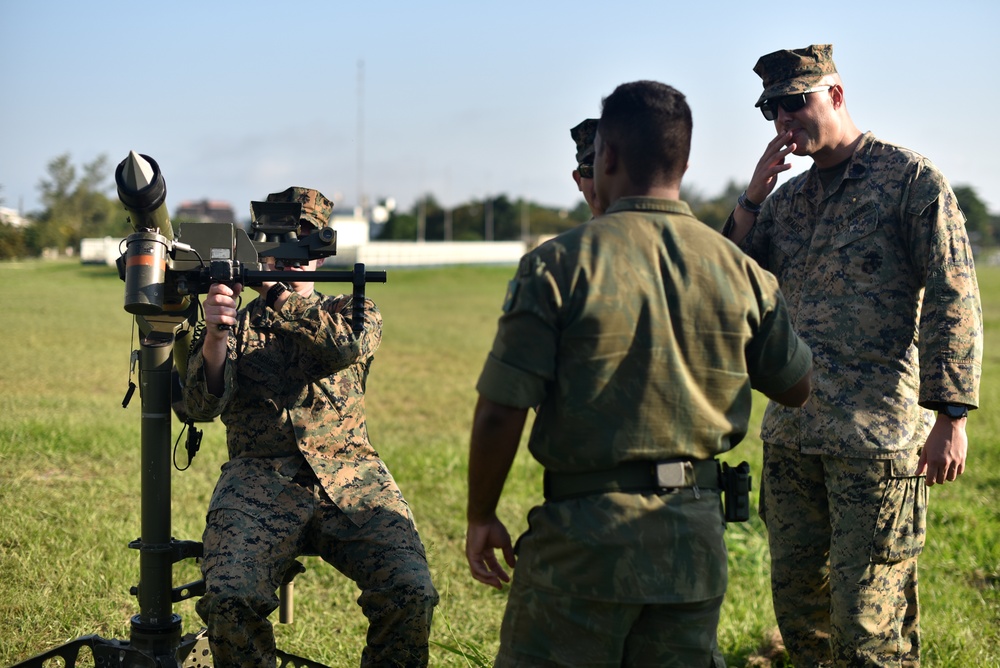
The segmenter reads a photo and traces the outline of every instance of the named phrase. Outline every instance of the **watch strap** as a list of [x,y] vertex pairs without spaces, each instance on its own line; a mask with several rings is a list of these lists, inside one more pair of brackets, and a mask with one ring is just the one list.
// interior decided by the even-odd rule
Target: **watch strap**
[[277,299],[283,294],[289,290],[289,286],[282,282],[277,282],[266,292],[265,303],[268,308],[274,309]]
[[758,204],[751,201],[747,196],[746,190],[744,190],[742,194],[738,197],[738,205],[742,208],[755,216],[761,212],[762,208],[762,204]]
[[953,419],[968,418],[968,406],[961,404],[949,404],[942,404],[938,411]]

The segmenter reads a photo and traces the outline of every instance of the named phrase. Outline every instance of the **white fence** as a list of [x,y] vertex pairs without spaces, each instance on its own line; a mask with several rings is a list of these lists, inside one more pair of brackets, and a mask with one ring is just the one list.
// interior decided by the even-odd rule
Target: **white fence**
[[361,246],[339,249],[337,254],[327,264],[350,265],[360,262],[371,268],[392,267],[423,267],[465,264],[490,264],[495,265],[516,264],[527,249],[527,245],[519,241],[491,242],[404,242],[376,241]]

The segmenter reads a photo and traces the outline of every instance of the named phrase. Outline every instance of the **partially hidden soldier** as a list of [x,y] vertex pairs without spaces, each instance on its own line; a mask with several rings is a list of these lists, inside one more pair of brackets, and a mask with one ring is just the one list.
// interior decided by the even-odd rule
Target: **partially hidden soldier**
[[[776,129],[723,232],[779,279],[797,327],[814,354],[813,396],[801,411],[770,403],[763,419],[764,467],[759,510],[768,528],[774,608],[785,645],[795,666],[918,666],[920,658],[917,559],[925,544],[928,486],[956,480],[965,469],[968,442],[965,430],[968,411],[978,406],[983,338],[981,303],[964,216],[945,177],[925,156],[860,131],[847,112],[845,89],[832,57],[832,45],[822,44],[764,54],[753,67],[764,85],[756,105]],[[812,157],[812,167],[775,190],[777,175],[790,168],[788,154]]]
[[510,577],[495,554],[499,549],[508,567],[515,565],[515,548],[496,511],[506,477],[516,453],[529,409],[538,408],[527,447],[545,469],[545,501],[528,514],[529,529],[518,539],[514,575],[501,628],[496,667],[725,666],[715,638],[728,575],[717,455],[738,445],[748,429],[753,387],[785,404],[799,406],[809,397],[811,353],[794,332],[777,280],[695,216],[678,195],[690,150],[692,115],[683,94],[661,82],[641,81],[619,86],[604,102],[595,140],[594,173],[598,200],[611,203],[605,214],[560,235],[525,255],[509,286],[495,340],[478,381],[470,448],[466,554],[474,579],[499,589]]
[[[206,331],[193,347],[183,394],[190,416],[205,420],[219,415],[226,426],[229,461],[224,465],[208,510],[202,568],[207,590],[196,606],[207,625],[214,666],[276,666],[274,633],[267,616],[279,605],[276,593],[286,569],[303,553],[314,553],[356,582],[361,592],[358,603],[370,623],[361,666],[427,666],[432,611],[438,600],[409,506],[368,438],[364,401],[365,385],[372,359],[381,339],[381,315],[372,301],[366,299],[364,331],[357,335],[352,332],[352,297],[321,295],[308,280],[288,283],[268,282],[254,288],[260,295],[240,311],[236,308],[242,285],[213,284],[204,301]],[[301,202],[300,236],[329,225],[333,203],[316,190],[294,187],[267,197],[268,202]],[[314,271],[323,261],[315,260],[292,270]]]
[[598,119],[586,119],[569,130],[576,147],[576,154],[577,168],[572,171],[572,177],[583,196],[593,216],[600,216],[605,208],[596,200],[593,171],[594,159],[594,140],[597,129]]

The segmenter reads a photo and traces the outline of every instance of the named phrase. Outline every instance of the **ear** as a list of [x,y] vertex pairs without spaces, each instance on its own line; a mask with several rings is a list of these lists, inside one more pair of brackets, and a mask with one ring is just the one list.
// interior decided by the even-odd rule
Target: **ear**
[[845,99],[843,87],[839,84],[836,84],[830,88],[830,92],[833,109],[840,109],[844,104]]
[[578,169],[574,169],[572,172],[572,177],[578,188],[582,193],[581,181],[581,177]]
[[614,145],[605,141],[606,142],[602,142],[603,162],[603,169],[604,173],[609,175],[617,172],[619,168],[617,162],[617,150]]

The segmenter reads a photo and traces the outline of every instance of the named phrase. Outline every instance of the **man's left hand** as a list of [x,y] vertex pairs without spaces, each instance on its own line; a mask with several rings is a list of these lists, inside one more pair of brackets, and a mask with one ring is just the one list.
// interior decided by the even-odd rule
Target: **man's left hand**
[[930,486],[941,483],[954,481],[964,472],[968,446],[968,441],[965,429],[967,418],[955,419],[939,414],[935,423],[920,454],[917,473],[922,474],[926,473],[926,484]]

